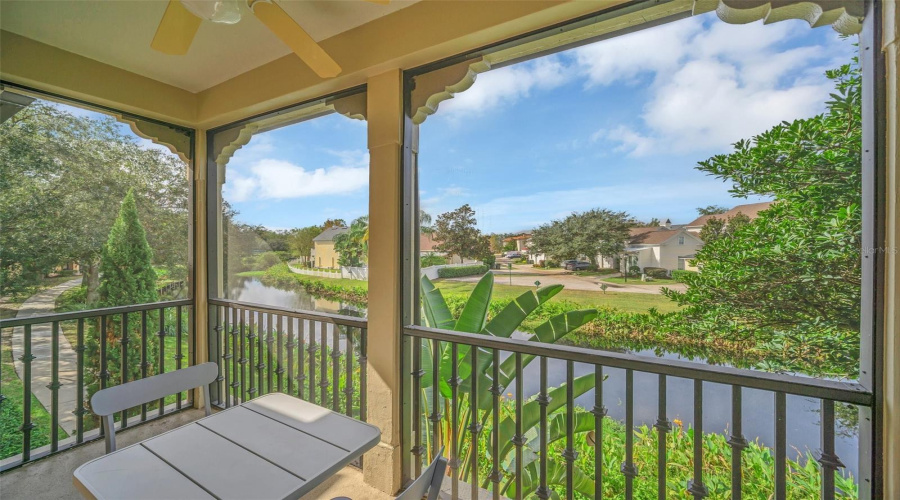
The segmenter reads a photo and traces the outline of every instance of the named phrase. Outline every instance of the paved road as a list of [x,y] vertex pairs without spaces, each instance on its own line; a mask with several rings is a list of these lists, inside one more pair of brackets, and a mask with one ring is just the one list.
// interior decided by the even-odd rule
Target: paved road
[[[518,266],[514,266],[511,281],[512,285],[533,287],[535,280],[539,280],[541,285],[560,284],[571,290],[584,290],[600,292],[601,276],[579,276],[572,274],[561,274],[557,272],[533,273],[526,275],[516,274],[520,271]],[[654,294],[659,294],[662,287],[680,291],[686,290],[685,285],[681,284],[658,285],[646,284],[639,285],[607,283],[607,292]],[[510,276],[502,270],[495,270],[495,283],[499,285],[510,285]],[[447,279],[452,281],[471,282],[477,282],[481,276],[464,277]]]
[[[31,364],[32,392],[49,413],[51,409],[51,391],[48,387],[52,380],[52,328],[50,324],[38,324],[32,326],[31,333],[32,354],[35,358]],[[74,413],[76,402],[77,357],[75,351],[61,331],[59,336],[59,379],[62,386],[59,392],[59,426],[71,435],[76,429],[76,417]],[[16,318],[24,318],[54,313],[56,298],[64,292],[79,285],[83,279],[77,278],[35,294],[20,306]],[[24,365],[20,359],[24,353],[24,327],[14,328],[12,339],[12,351],[16,371],[20,378],[24,380]]]

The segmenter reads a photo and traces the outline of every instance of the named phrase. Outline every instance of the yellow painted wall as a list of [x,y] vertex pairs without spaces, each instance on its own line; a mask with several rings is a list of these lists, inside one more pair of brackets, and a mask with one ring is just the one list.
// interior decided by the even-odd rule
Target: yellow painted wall
[[324,268],[338,268],[338,256],[334,249],[334,242],[314,242],[315,258],[314,266]]

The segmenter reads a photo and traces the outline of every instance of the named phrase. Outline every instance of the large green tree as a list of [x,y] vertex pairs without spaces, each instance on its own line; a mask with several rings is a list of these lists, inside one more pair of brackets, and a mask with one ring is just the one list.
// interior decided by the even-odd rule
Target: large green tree
[[467,203],[455,210],[448,212],[439,215],[434,226],[433,238],[438,243],[435,248],[439,251],[444,252],[449,256],[457,256],[463,259],[469,258],[478,259],[489,259],[492,254],[490,248],[490,238],[482,233],[477,227],[477,221],[475,217],[475,212]]
[[146,237],[146,233],[139,219],[133,190],[129,190],[123,201],[117,217],[110,231],[107,243],[103,248],[100,265],[100,305],[104,307],[112,307],[125,305],[149,303],[157,301],[156,274],[152,265],[152,251]]
[[99,266],[100,256],[122,199],[133,188],[141,217],[147,224],[147,239],[154,250],[154,264],[167,267],[175,275],[186,276],[189,229],[189,180],[185,163],[175,156],[156,149],[144,147],[112,118],[96,118],[72,115],[60,107],[36,101],[0,125],[0,280],[0,293],[14,293],[34,283],[54,267],[70,261],[78,261],[84,273],[88,302],[96,303],[99,298]]
[[599,257],[614,257],[620,255],[624,249],[629,233],[629,228],[635,225],[634,220],[625,212],[613,211],[605,209],[594,209],[580,213],[574,213],[561,220],[556,220],[541,226],[534,231],[532,237],[532,248],[534,253],[545,253],[557,259],[569,259],[586,256],[592,264],[597,265]]
[[687,291],[666,293],[686,308],[684,312],[705,326],[738,325],[720,331],[739,331],[758,337],[782,334],[830,342],[839,341],[852,357],[860,322],[861,258],[861,132],[860,77],[857,65],[846,65],[826,73],[836,86],[825,112],[811,118],[785,122],[749,140],[738,141],[730,154],[717,155],[699,164],[698,169],[733,183],[734,196],[764,195],[776,200],[768,210],[728,235],[711,240],[695,256],[701,271],[686,277]]
[[348,231],[337,235],[334,240],[334,248],[336,253],[338,253],[338,261],[339,265],[349,267],[357,267],[362,266],[367,259],[368,245],[368,216],[364,216],[356,219],[352,222]]

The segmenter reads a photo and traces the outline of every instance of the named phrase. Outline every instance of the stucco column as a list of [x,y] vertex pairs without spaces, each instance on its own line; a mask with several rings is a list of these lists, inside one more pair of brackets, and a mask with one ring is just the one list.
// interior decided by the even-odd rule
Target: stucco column
[[[194,302],[193,318],[194,332],[192,347],[197,364],[209,361],[208,350],[208,304],[207,300],[208,290],[207,282],[209,270],[207,254],[207,201],[206,190],[207,172],[206,130],[195,129],[195,150],[193,156],[193,168],[192,173],[195,186],[193,193],[194,198],[192,234],[193,238],[192,246],[193,266],[193,291]],[[203,408],[203,391],[196,390],[194,396],[194,408]]]
[[369,78],[367,88],[368,145],[370,156],[369,183],[369,254],[367,410],[369,422],[379,427],[382,433],[381,441],[364,459],[364,478],[367,483],[392,495],[401,487],[400,370],[401,246],[400,242],[402,194],[401,190],[402,106],[402,72],[397,68]]

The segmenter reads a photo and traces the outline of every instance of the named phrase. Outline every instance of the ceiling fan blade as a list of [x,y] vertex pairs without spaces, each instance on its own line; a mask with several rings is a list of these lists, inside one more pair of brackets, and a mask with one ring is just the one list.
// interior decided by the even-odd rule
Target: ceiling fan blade
[[255,16],[264,24],[284,43],[319,76],[323,78],[330,78],[340,74],[341,68],[281,7],[269,0],[257,0],[252,3],[251,8]]
[[171,55],[182,55],[186,54],[199,27],[202,20],[187,10],[179,0],[170,0],[151,44],[151,48],[160,52]]
[[381,5],[388,5],[390,2],[390,0],[365,0],[371,3],[373,3]]

